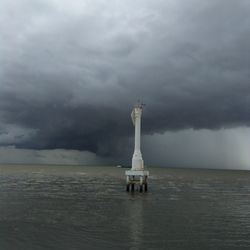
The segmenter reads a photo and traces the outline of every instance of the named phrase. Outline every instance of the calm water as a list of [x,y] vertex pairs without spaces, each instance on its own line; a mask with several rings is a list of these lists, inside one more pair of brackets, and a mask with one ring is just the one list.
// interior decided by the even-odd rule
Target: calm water
[[134,193],[133,195],[125,192],[125,184],[124,169],[112,167],[48,166],[0,166],[0,250],[17,250],[56,249],[61,250],[88,249],[168,249],[172,250],[181,249],[203,250],[208,249],[228,250],[233,249],[250,249],[250,172],[244,171],[183,170],[179,169],[164,169],[154,168],[150,169],[149,190],[147,194]]

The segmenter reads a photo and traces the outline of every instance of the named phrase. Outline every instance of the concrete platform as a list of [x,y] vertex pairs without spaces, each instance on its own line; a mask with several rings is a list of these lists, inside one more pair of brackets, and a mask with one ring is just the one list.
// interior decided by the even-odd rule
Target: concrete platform
[[134,176],[149,176],[149,171],[141,170],[127,170],[126,172],[125,170],[125,175]]
[[126,180],[126,190],[127,192],[131,191],[132,192],[136,190],[138,190],[141,192],[147,192],[148,190],[148,181],[149,171],[141,170],[127,170],[126,172],[125,170]]

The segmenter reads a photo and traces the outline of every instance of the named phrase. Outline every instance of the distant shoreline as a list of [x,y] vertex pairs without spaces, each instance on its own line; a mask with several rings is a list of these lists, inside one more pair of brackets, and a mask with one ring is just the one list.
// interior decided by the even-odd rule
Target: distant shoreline
[[[22,163],[0,163],[0,167],[5,167],[10,166],[8,167],[14,166],[12,167],[23,166],[36,166],[40,167],[44,166],[49,167],[49,166],[54,167],[52,166],[59,167],[94,167],[113,168],[128,169],[132,166],[124,165],[94,165],[88,164],[90,165],[72,164],[52,164],[32,163],[26,163],[28,164]],[[213,167],[209,168],[189,167],[183,167],[175,166],[177,167],[172,167],[166,166],[168,167],[158,166],[147,166],[146,169],[160,169],[179,170],[185,171],[186,170],[205,171],[244,171],[249,172],[250,170],[250,169],[240,169],[212,168]]]

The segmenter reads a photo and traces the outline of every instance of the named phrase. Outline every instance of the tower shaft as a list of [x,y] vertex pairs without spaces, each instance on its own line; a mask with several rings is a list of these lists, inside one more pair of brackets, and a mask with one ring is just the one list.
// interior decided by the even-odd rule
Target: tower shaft
[[142,157],[140,146],[141,146],[141,123],[142,107],[138,105],[136,106],[135,106],[132,112],[132,118],[135,128],[135,132],[134,151],[132,161],[132,170],[144,170],[144,163]]

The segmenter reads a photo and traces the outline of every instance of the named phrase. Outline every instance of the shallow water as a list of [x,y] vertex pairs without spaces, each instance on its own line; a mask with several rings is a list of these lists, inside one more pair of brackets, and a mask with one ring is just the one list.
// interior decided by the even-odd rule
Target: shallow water
[[150,168],[149,192],[145,194],[138,193],[130,194],[125,191],[125,180],[124,173],[125,169],[112,167],[50,166],[22,166],[0,166],[0,249],[6,250],[67,249],[188,249],[250,249],[250,171],[226,171]]

